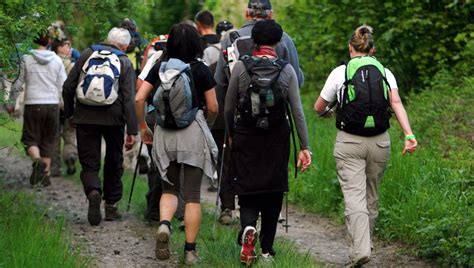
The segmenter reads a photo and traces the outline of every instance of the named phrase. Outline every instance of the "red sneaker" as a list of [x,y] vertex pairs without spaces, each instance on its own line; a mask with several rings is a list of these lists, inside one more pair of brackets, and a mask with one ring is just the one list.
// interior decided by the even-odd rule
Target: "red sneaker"
[[249,266],[255,262],[256,258],[255,245],[258,239],[258,235],[256,229],[252,226],[247,226],[244,230],[241,240],[242,245],[240,259],[242,263],[246,264],[246,266]]

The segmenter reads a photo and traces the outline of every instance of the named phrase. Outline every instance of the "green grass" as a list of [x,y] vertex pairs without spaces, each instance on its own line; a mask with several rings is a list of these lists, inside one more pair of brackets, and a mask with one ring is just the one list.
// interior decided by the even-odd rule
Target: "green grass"
[[[65,225],[65,220],[62,216],[49,215],[50,211],[35,202],[34,195],[23,192],[6,192],[0,183],[0,230],[2,230],[2,235],[0,235],[0,251],[2,256],[0,259],[0,267],[87,267],[90,261],[89,259],[79,256],[80,251],[72,249]],[[13,154],[19,153],[21,132],[21,125],[14,121],[12,121],[4,114],[0,112],[0,122],[4,122],[0,128],[0,147],[6,147],[13,148]]]
[[2,234],[0,237],[0,251],[2,255],[0,259],[0,267],[86,267],[89,263],[86,258],[79,256],[79,251],[71,249],[69,238],[65,234],[65,219],[60,217],[55,219],[48,218],[46,209],[37,205],[34,200],[34,196],[23,192],[13,193],[6,192],[0,188],[0,227]]

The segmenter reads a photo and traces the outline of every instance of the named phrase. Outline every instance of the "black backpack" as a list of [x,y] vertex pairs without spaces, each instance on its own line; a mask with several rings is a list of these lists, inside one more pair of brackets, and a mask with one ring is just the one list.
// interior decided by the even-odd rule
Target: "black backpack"
[[386,131],[390,126],[389,120],[391,116],[390,110],[389,95],[390,86],[385,75],[385,70],[381,63],[377,61],[374,57],[365,56],[353,58],[349,61],[346,67],[344,88],[341,95],[340,101],[337,106],[336,127],[339,129],[352,134],[363,136],[372,136],[380,134]]
[[257,57],[243,56],[242,60],[251,79],[251,83],[247,89],[243,91],[239,91],[237,109],[239,117],[236,124],[248,127],[253,127],[266,130],[279,125],[286,120],[286,100],[283,94],[282,88],[278,85],[277,81],[282,70],[286,66],[287,62],[279,59],[274,60],[264,57],[261,58]]

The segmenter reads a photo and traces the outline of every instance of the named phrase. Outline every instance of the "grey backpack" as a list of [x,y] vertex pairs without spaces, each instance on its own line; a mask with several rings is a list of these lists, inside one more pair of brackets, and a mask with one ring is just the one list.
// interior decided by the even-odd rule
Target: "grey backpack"
[[153,104],[156,108],[156,120],[157,124],[164,128],[173,129],[178,129],[187,127],[194,121],[198,108],[198,104],[196,92],[193,81],[192,76],[191,66],[178,59],[172,58],[167,61],[162,62],[159,70],[160,84],[153,98]]

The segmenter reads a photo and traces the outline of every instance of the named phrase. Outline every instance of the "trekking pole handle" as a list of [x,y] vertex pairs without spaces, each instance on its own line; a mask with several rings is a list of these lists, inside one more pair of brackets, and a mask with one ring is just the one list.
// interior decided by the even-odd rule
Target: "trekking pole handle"
[[137,162],[135,166],[134,173],[133,177],[132,184],[129,197],[127,208],[127,212],[129,212],[131,203],[132,196],[136,179],[138,170],[139,163],[138,158],[140,155],[143,145],[143,141],[141,141],[139,148],[139,152],[137,158]]

